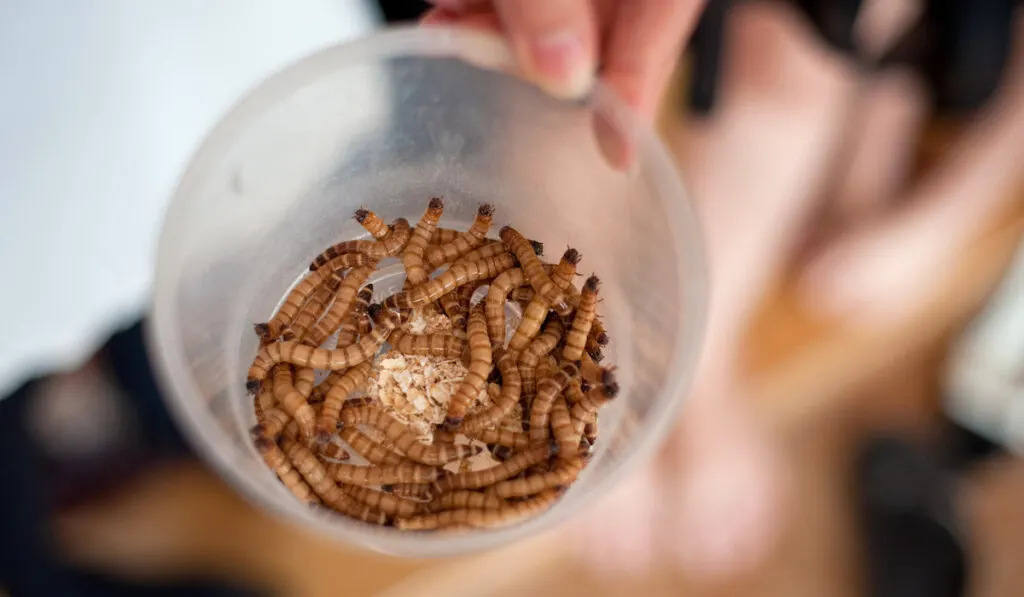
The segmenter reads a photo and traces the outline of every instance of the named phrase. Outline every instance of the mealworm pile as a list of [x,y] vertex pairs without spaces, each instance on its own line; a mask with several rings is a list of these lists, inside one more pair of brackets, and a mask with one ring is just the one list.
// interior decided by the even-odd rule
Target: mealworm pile
[[[550,508],[586,466],[598,433],[598,411],[619,393],[612,368],[600,365],[609,338],[597,314],[600,282],[593,274],[578,289],[575,283],[581,254],[569,247],[555,265],[542,262],[543,246],[506,225],[491,239],[492,206],[483,204],[466,232],[439,227],[444,201],[434,197],[414,228],[402,217],[388,224],[370,210],[359,209],[354,217],[374,239],[342,241],[318,255],[269,321],[254,326],[261,345],[246,378],[258,423],[252,430],[255,446],[268,466],[299,501],[369,523],[415,530],[497,527],[523,520]],[[387,261],[401,260],[406,278],[403,290],[374,303],[371,276]],[[519,320],[507,316],[509,304],[518,304]]]

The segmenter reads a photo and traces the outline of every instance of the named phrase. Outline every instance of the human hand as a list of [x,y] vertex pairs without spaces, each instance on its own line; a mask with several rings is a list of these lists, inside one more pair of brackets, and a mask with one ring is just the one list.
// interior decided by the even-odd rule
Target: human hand
[[436,6],[422,18],[425,24],[456,25],[499,32],[507,36],[525,74],[550,93],[559,97],[575,98],[584,95],[598,77],[618,94],[623,101],[648,121],[653,120],[660,96],[680,54],[683,43],[697,19],[703,0],[501,0],[429,0]]

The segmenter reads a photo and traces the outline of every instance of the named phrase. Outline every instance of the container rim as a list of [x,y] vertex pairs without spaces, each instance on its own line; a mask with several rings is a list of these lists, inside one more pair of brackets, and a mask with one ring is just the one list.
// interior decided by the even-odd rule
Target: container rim
[[[190,400],[167,399],[168,407],[185,437],[208,464],[248,500],[263,509],[339,541],[378,552],[411,557],[445,557],[492,549],[536,534],[558,521],[551,514],[578,512],[621,480],[641,461],[648,459],[666,436],[693,381],[706,324],[708,282],[703,239],[696,215],[672,159],[658,137],[609,89],[599,83],[585,102],[598,108],[636,142],[637,162],[658,173],[659,185],[679,200],[663,201],[678,259],[679,295],[683,300],[675,354],[670,365],[671,374],[663,391],[673,398],[653,404],[649,430],[588,491],[574,495],[576,507],[567,512],[557,506],[541,515],[508,527],[466,534],[436,535],[404,532],[389,528],[367,529],[364,525],[334,517],[329,524],[297,502],[286,507],[267,498],[251,477],[240,472],[235,465],[242,453],[214,446],[209,438],[224,434],[199,406],[202,394],[191,375],[179,374],[189,370],[182,346],[177,309],[169,298],[175,294],[174,278],[159,272],[181,270],[182,262],[178,247],[193,192],[207,175],[208,156],[218,155],[256,118],[295,89],[333,71],[361,63],[404,56],[455,58],[485,69],[512,73],[517,67],[508,45],[496,35],[450,27],[405,25],[388,28],[349,42],[329,46],[277,70],[243,95],[208,132],[188,162],[166,210],[156,254],[155,276],[145,331],[150,358],[154,362],[159,386],[167,396],[190,396]],[[389,544],[385,549],[378,544],[382,538]]]

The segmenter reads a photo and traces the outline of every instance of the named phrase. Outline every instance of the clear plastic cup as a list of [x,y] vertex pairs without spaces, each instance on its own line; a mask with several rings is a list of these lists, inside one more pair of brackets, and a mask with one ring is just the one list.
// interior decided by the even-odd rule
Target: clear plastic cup
[[[159,249],[150,328],[151,348],[174,415],[196,449],[236,487],[257,504],[332,537],[377,551],[404,556],[446,556],[492,547],[535,533],[569,517],[639,464],[665,436],[690,385],[703,331],[706,283],[698,226],[674,166],[660,142],[605,89],[599,88],[584,102],[557,101],[513,74],[513,60],[504,42],[486,34],[439,28],[397,28],[318,52],[274,75],[246,96],[210,133],[184,173],[167,214]],[[558,503],[544,515],[507,528],[455,534],[406,532],[368,525],[314,511],[296,501],[261,460],[248,434],[255,421],[245,386],[246,371],[258,347],[251,324],[267,320],[301,269],[328,244],[366,234],[352,218],[353,210],[366,205],[388,220],[401,216],[415,222],[432,195],[445,197],[444,226],[467,227],[481,201],[496,205],[495,232],[506,223],[547,244],[548,258],[556,260],[567,244],[582,252],[581,273],[598,272],[602,281],[601,313],[612,340],[606,359],[616,366],[622,392],[601,415],[600,436],[591,464]],[[595,117],[633,144],[635,164],[627,173],[608,166],[594,137]],[[401,281],[393,279],[377,288],[378,298]]]

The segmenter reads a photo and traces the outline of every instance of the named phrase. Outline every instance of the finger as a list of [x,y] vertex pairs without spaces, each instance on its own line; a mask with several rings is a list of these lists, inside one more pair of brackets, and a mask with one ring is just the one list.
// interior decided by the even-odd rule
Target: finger
[[420,22],[424,25],[446,25],[457,26],[480,31],[495,32],[500,32],[501,26],[497,16],[493,11],[482,11],[466,13],[457,13],[444,8],[434,8],[426,12],[421,18]]
[[597,26],[595,16],[588,0],[547,0],[543,1],[495,0],[497,11],[523,70],[541,87],[556,97],[576,98],[586,94],[593,84],[597,51]]
[[653,119],[658,100],[680,54],[685,37],[689,35],[704,4],[703,0],[645,0],[641,2],[622,2],[618,6],[602,57],[602,80],[612,87],[626,102],[648,120]]

